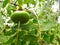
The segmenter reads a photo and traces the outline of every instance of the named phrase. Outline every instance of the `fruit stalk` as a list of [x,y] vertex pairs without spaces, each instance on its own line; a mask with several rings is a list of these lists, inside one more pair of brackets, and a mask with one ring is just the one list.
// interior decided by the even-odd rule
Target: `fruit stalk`
[[16,38],[16,45],[18,44],[18,39],[19,41],[18,36],[19,31],[21,31],[20,25],[20,21],[16,24],[18,24],[18,27],[16,35],[17,35]]

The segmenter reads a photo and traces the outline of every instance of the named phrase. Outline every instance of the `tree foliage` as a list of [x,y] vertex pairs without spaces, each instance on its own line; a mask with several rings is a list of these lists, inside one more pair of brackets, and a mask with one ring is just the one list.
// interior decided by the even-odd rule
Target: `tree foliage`
[[[58,12],[53,12],[52,9],[52,4],[53,6],[55,1],[58,2],[55,0],[2,0],[4,1],[0,2],[0,10],[1,8],[0,13],[0,45],[50,45],[48,44],[55,45],[59,45],[60,43],[60,35],[59,37],[60,33],[60,29],[59,31],[60,27],[59,29],[60,25],[60,24],[57,23],[58,18],[59,14],[58,13],[60,12],[56,11]],[[16,11],[23,11],[21,10],[28,12],[30,14],[30,18],[28,22],[24,24],[21,24],[19,21],[17,24],[12,21],[10,17],[12,16],[10,15]]]

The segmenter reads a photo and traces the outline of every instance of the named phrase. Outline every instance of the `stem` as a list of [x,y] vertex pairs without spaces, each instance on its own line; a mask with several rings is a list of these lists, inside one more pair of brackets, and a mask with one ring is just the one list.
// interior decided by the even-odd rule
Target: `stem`
[[18,23],[18,32],[20,29],[20,20]]
[[16,45],[17,45],[19,39],[18,38],[18,34],[21,29],[20,28],[20,20],[18,23],[18,27],[16,35],[17,35],[16,38]]
[[[40,26],[38,14],[35,15],[38,22],[38,30],[41,30],[40,29]],[[39,0],[36,0],[36,7],[40,6],[39,5]],[[41,32],[39,31],[38,32],[38,35],[41,40],[42,36],[41,38]],[[41,44],[42,45],[42,39],[41,41],[39,40]],[[37,9],[36,8],[36,10],[37,10]]]

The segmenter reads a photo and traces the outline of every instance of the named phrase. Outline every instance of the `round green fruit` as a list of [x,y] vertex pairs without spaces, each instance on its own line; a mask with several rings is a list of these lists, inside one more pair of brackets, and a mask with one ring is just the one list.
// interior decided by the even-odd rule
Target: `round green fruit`
[[12,13],[11,16],[11,20],[15,23],[21,22],[20,23],[22,24],[26,23],[29,19],[29,13],[25,11],[16,11]]

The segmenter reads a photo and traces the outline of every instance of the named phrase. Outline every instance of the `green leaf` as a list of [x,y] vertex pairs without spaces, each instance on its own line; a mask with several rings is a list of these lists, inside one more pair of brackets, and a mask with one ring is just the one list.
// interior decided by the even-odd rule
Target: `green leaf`
[[33,35],[25,35],[22,39],[25,41],[26,38],[26,41],[37,41],[38,39],[39,38]]
[[38,23],[38,20],[36,19],[33,20],[34,23]]
[[32,35],[36,35],[38,32],[38,30],[36,29],[28,32],[30,33],[28,34]]
[[21,29],[24,30],[28,30],[29,32],[30,28],[32,30],[33,29],[37,29],[37,27],[33,21],[34,20],[29,20],[29,23],[24,25],[21,25]]
[[17,45],[27,45],[26,42],[27,41],[21,40],[23,41],[19,40],[18,41]]
[[36,5],[35,4],[37,3],[33,0],[32,1],[30,0],[32,4]]
[[24,2],[25,4],[30,3],[35,5],[37,3],[33,0],[32,1],[30,0],[24,0]]
[[22,5],[23,1],[21,0],[17,0],[20,7]]
[[19,31],[18,36],[20,39],[25,35],[26,35],[26,33],[23,29],[22,31]]
[[11,14],[11,7],[9,5],[7,8],[7,12],[10,16]]
[[9,0],[4,0],[3,4],[3,8],[11,1]]
[[18,39],[17,45],[21,45],[21,42],[23,41],[19,40]]
[[[33,26],[33,21],[29,21],[29,23],[25,25],[21,25],[21,29],[23,30],[27,30],[31,29],[32,24]],[[33,28],[33,27],[32,26],[32,28]]]
[[18,25],[14,25],[12,28],[12,30],[17,30],[18,29]]
[[45,13],[44,9],[45,11],[45,7],[42,7],[40,12],[39,17],[40,19],[44,17]]
[[15,45],[15,43],[11,43],[11,45]]
[[24,0],[25,5],[26,4],[30,2],[30,0]]
[[11,37],[6,41],[6,44],[8,44],[12,43],[15,38],[15,36]]
[[5,42],[7,41],[7,37],[3,35],[0,35],[0,43]]
[[48,31],[52,29],[56,24],[56,22],[51,22],[47,21],[43,23],[42,24],[40,27],[43,31]]
[[11,9],[12,10],[16,10],[17,8],[17,6],[11,4],[9,5]]
[[0,13],[0,27],[3,28],[3,23],[4,23],[1,12]]
[[0,8],[1,8],[3,3],[0,2]]
[[9,36],[13,35],[16,31],[17,30],[11,30],[4,33],[5,36]]
[[51,34],[50,39],[51,44],[54,38],[54,35],[52,35]]
[[42,2],[46,0],[44,0],[39,0],[39,2]]
[[32,41],[28,44],[31,45],[40,45],[39,42],[35,41],[35,42]]
[[26,42],[27,41],[23,41],[22,40],[21,45],[27,45]]
[[49,43],[50,41],[50,35],[45,32],[43,32],[42,35],[43,39],[47,42]]

